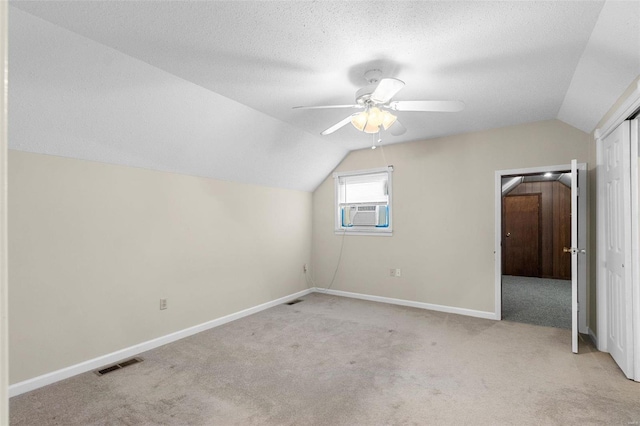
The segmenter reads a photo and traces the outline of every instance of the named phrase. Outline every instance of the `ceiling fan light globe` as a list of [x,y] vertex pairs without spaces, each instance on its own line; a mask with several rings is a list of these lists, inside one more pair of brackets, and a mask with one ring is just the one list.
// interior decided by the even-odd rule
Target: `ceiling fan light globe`
[[351,121],[352,125],[358,130],[363,132],[367,123],[367,114],[366,112],[362,112],[352,116]]
[[365,133],[374,134],[379,132],[379,125],[376,125],[372,123],[367,123],[363,130]]
[[396,116],[385,110],[384,112],[383,110],[383,116],[382,125],[384,129],[385,130],[386,130],[390,127],[396,122],[397,118]]
[[378,127],[382,124],[384,117],[383,111],[376,107],[369,108],[368,123],[369,123],[377,127]]
[[[385,120],[387,114],[392,115],[376,107],[372,107],[364,111],[354,115],[351,120],[353,126],[360,131],[371,134],[378,133],[381,126]],[[392,116],[394,122],[396,118]]]

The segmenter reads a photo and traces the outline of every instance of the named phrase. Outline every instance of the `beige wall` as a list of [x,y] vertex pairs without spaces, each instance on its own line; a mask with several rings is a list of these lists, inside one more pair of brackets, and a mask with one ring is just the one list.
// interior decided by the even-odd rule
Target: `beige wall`
[[7,20],[7,2],[0,2],[0,9],[0,424],[8,424],[9,420],[8,393],[8,320],[8,279],[7,268],[8,264],[7,253],[7,124],[7,106],[8,82],[7,73],[8,69]]
[[[589,135],[558,120],[539,122],[418,142],[384,146],[384,150],[363,150],[350,153],[335,170],[342,171],[382,167],[387,163],[394,166],[393,185],[393,237],[359,236],[344,236],[343,256],[332,288],[341,290],[489,312],[494,312],[494,230],[495,211],[494,171],[498,170],[566,164],[575,157],[581,162],[588,162]],[[313,194],[313,228],[312,273],[316,286],[329,286],[338,258],[342,237],[334,234],[333,205],[334,201],[333,178],[329,176]],[[389,278],[389,268],[402,268],[402,278]]]
[[[305,289],[302,265],[310,262],[312,199],[311,193],[262,187],[9,150],[9,228],[10,382],[15,383],[195,325]],[[160,297],[168,297],[168,310],[159,311]]]

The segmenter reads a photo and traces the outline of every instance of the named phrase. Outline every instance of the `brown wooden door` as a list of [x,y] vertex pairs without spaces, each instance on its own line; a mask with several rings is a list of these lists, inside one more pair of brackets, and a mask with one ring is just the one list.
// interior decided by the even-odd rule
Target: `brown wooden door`
[[503,274],[508,275],[540,277],[540,258],[541,240],[540,225],[540,194],[530,194],[528,195],[511,195],[503,198]]

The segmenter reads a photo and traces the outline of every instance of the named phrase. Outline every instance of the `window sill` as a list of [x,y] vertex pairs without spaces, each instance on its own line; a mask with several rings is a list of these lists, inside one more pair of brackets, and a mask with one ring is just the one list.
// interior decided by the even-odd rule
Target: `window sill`
[[393,236],[392,231],[377,231],[379,232],[371,231],[363,231],[341,230],[334,230],[334,234],[339,236],[346,235],[351,236],[355,235],[366,236],[376,236],[389,237]]

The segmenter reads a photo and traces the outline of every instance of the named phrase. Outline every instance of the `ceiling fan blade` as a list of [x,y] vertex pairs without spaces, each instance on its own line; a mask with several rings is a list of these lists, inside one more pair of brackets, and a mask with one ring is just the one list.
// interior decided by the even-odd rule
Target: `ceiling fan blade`
[[432,112],[458,112],[464,110],[465,104],[460,101],[394,101],[389,104],[389,108],[396,111]]
[[330,134],[338,130],[344,126],[350,123],[353,115],[351,115],[332,126],[322,132],[321,131],[321,135],[325,136]]
[[396,94],[404,87],[405,83],[399,79],[391,78],[382,78],[379,82],[376,88],[371,95],[370,98],[372,100],[376,103],[381,103],[383,104],[389,102],[394,95]]
[[357,105],[335,105],[313,106],[298,106],[291,108],[294,109],[325,109],[346,108],[364,108],[360,105],[355,104]]
[[401,124],[399,120],[396,120],[393,125],[389,128],[390,133],[394,136],[399,136],[405,133],[406,132],[406,128]]

